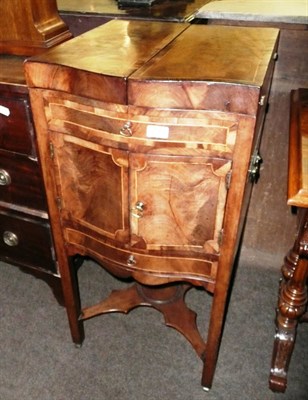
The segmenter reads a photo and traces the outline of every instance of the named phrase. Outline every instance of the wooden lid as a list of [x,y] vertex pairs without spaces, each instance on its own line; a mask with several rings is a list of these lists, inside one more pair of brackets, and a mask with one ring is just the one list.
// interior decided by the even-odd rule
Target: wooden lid
[[171,40],[187,28],[189,24],[181,24],[145,21],[126,21],[114,20],[58,46],[40,56],[31,58],[26,64],[26,74],[27,82],[30,87],[37,87],[60,90],[101,100],[123,104],[127,104],[127,90],[126,85],[128,77],[168,44]]
[[154,58],[137,70],[130,78],[131,89],[129,102],[133,104],[154,107],[162,107],[202,109],[224,109],[223,103],[218,105],[220,101],[230,103],[225,109],[236,112],[250,113],[249,107],[236,107],[232,109],[232,98],[242,98],[248,104],[253,96],[258,102],[258,93],[264,82],[266,74],[274,52],[279,33],[278,29],[268,28],[262,28],[204,25],[192,25],[166,47]]
[[[278,29],[268,28],[255,28],[178,24],[162,22],[114,20],[59,46],[45,53],[41,56],[30,59],[26,65],[26,75],[29,86],[60,90],[106,101],[150,107],[158,107],[218,109],[214,104],[220,102],[222,86],[228,94],[225,101],[232,97],[245,98],[245,102],[249,102],[251,96],[255,108],[258,100],[259,89],[263,84],[279,33]],[[244,107],[242,112],[249,113]]]

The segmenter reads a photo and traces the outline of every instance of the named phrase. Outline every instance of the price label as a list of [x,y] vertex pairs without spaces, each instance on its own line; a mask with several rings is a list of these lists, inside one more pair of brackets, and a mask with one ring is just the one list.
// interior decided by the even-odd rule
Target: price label
[[168,139],[169,137],[169,127],[165,126],[155,125],[148,125],[146,131],[146,137],[154,139]]
[[9,108],[8,108],[4,106],[0,105],[0,114],[1,114],[8,117],[10,115],[10,111]]

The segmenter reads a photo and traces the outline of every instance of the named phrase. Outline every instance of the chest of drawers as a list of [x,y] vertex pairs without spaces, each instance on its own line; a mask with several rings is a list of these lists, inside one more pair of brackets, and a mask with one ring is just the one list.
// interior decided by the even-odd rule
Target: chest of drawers
[[[113,21],[27,62],[25,67],[33,110],[59,266],[64,284],[64,293],[73,338],[76,343],[83,341],[83,320],[110,311],[127,312],[138,305],[150,305],[164,313],[167,324],[176,328],[188,339],[204,363],[202,386],[211,387],[216,363],[232,269],[239,244],[252,185],[258,174],[259,157],[257,153],[271,80],[278,37],[277,29],[240,28],[134,21]],[[87,308],[81,308],[75,272],[69,262],[70,257],[78,254],[90,256],[117,277],[134,279],[138,284],[123,292],[113,292],[108,299]],[[194,312],[188,309],[183,300],[186,290],[198,285],[214,296],[207,340],[203,339],[196,326]]]
[[4,261],[17,265],[25,271],[43,279],[51,286],[59,302],[63,303],[61,284],[56,264],[52,238],[49,221],[45,191],[40,167],[37,154],[37,149],[28,91],[25,81],[23,67],[24,57],[9,55],[0,55],[0,62],[0,239],[0,258]]

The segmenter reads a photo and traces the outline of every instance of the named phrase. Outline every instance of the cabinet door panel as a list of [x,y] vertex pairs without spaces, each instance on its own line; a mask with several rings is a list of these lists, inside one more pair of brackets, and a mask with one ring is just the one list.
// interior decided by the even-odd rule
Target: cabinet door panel
[[128,173],[127,163],[128,157],[127,152],[90,143],[70,136],[52,133],[52,141],[54,148],[54,157],[58,192],[61,202],[61,210],[63,225],[69,222],[90,235],[102,235],[108,238],[125,241],[125,237],[127,229],[127,179]]
[[226,185],[226,176],[230,170],[232,164],[229,160],[201,157],[150,155],[132,154],[130,163],[131,199],[131,245],[136,248],[145,248],[149,250],[159,251],[166,250],[184,252],[216,253],[220,250],[218,245],[220,232],[222,225],[227,192]]

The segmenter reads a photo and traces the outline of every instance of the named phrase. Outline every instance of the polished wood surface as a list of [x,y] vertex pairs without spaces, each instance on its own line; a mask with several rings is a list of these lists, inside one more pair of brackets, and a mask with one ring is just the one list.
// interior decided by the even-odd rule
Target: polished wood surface
[[308,91],[304,89],[300,89],[292,92],[291,105],[292,108],[291,115],[289,154],[289,168],[288,191],[288,204],[292,206],[303,207],[308,207]]
[[[159,86],[161,81],[166,81],[169,88],[174,82],[172,89],[178,91],[177,96],[181,101],[178,107],[208,108],[215,97],[215,109],[240,112],[248,114],[258,100],[253,94],[264,80],[264,69],[272,56],[272,43],[277,39],[277,30],[269,28],[264,30],[227,27],[190,26],[185,24],[173,24],[152,22],[122,21],[115,20],[93,30],[86,35],[80,36],[49,51],[39,58],[39,64],[35,65],[36,73],[28,77],[28,85],[57,89],[57,82],[63,90],[63,83],[72,93],[80,95],[86,90],[88,96],[105,101],[111,101],[111,95],[116,97],[112,101],[126,103],[125,79],[130,76],[130,83],[133,93],[132,103],[139,105],[145,103],[157,108],[169,99],[169,95],[152,97],[152,102],[156,100],[155,104],[149,103],[149,98],[142,98],[147,92],[140,86],[151,77],[152,84],[156,84],[159,91],[164,90],[163,85]],[[219,85],[209,84],[200,101],[204,84],[198,92],[198,82],[205,80],[212,82],[232,82],[230,93],[223,99],[218,98]],[[84,80],[88,71],[96,74],[90,86],[84,88]],[[237,99],[233,95],[241,90],[245,92],[247,99],[244,103]],[[154,62],[149,60],[172,39],[172,43],[156,57]],[[52,79],[60,63],[62,80]],[[194,47],[200,47],[198,59],[192,55]],[[110,89],[110,82],[118,87],[117,92],[113,94]],[[220,44],[220,48],[213,48],[211,44],[217,38]],[[193,104],[194,92],[200,97],[195,96],[201,104]],[[253,51],[247,52],[247,43],[252,43]],[[69,71],[70,75],[63,79],[65,71]],[[178,39],[174,40],[182,31],[186,31]],[[105,41],[98,40],[102,35],[106,37]],[[209,104],[204,104],[211,93]],[[183,71],[183,75],[179,76],[177,71]],[[118,51],[114,52],[112,42]],[[72,77],[74,70],[78,76]],[[77,45],[80,52],[75,51]],[[37,59],[32,58],[32,64]],[[46,74],[51,78],[46,80]],[[238,59],[244,60],[239,64]],[[74,69],[65,69],[70,66]]]
[[24,86],[24,91],[27,91],[25,78],[24,73],[23,64],[26,57],[11,55],[0,55],[0,83],[2,84],[15,85],[17,90],[17,86],[21,87]]
[[18,0],[12,0],[8,1],[2,1],[1,6],[0,43],[0,53],[5,54],[5,53],[17,55],[32,55],[40,52],[44,49],[49,48],[67,39],[71,38],[71,35],[62,19],[60,17],[58,12],[56,0],[24,0],[21,2]]
[[[272,56],[273,44],[277,38],[277,29],[270,28],[266,29],[229,27],[191,25],[188,29],[165,48],[160,54],[137,71],[130,79],[137,80],[155,80],[172,81],[192,81],[190,85],[199,81],[226,82],[245,85],[260,86],[264,80],[264,73]],[[197,58],[195,52],[195,48],[200,50]],[[220,43],[218,48],[213,44]]]
[[298,323],[303,319],[307,322],[307,314],[306,317],[308,296],[307,289],[308,267],[308,253],[307,249],[308,237],[308,231],[307,227],[308,219],[308,200],[306,192],[302,187],[305,181],[306,167],[308,160],[308,155],[306,149],[306,137],[308,133],[308,89],[299,89],[291,92],[290,146],[289,159],[289,194],[295,194],[287,201],[290,205],[298,207],[298,226],[296,238],[293,246],[285,258],[284,264],[282,268],[282,279],[280,287],[277,316],[276,321],[276,330],[269,383],[270,387],[273,391],[284,392],[287,386],[287,375],[295,343]]
[[[211,27],[164,23],[161,31],[161,23],[134,21],[113,21],[83,36],[82,41],[77,38],[27,62],[25,66],[33,110],[58,260],[73,340],[78,344],[84,339],[83,320],[106,312],[117,311],[127,312],[136,305],[149,305],[162,311],[167,322],[185,335],[204,362],[202,386],[211,387],[216,364],[233,264],[237,253],[253,181],[250,170],[252,153],[257,150],[268,96],[279,30],[221,29],[219,34]],[[80,304],[76,274],[68,259],[76,254],[90,256],[116,276],[135,279],[139,284],[128,291],[112,294],[107,300],[83,309]],[[179,284],[202,287],[214,295],[207,339],[201,339],[194,321],[194,315],[184,304],[185,291],[170,289]],[[241,35],[257,39],[240,44],[245,49],[229,46],[225,60],[219,47]],[[98,47],[113,35],[113,29],[117,33],[113,42],[108,41],[109,49],[104,68],[101,57],[94,63]],[[254,74],[248,74],[235,64],[233,70],[225,66],[244,53]],[[87,51],[87,61],[92,60],[88,72],[82,59],[71,65],[74,43],[80,55]],[[204,48],[211,48],[212,62],[205,63],[199,51]],[[112,60],[127,60],[112,74],[109,70]],[[168,54],[178,54],[178,62],[175,66]],[[146,49],[139,37],[146,37],[149,44]],[[189,62],[194,64],[193,73],[185,67]],[[157,306],[168,299],[169,307]],[[254,54],[260,54],[258,63]]]
[[[145,22],[136,22],[114,20],[93,30],[86,35],[79,36],[53,49],[42,55],[36,68],[36,74],[28,77],[28,85],[57,89],[55,85],[58,79],[53,79],[54,75],[50,69],[58,70],[60,63],[61,73],[61,78],[58,82],[59,88],[67,83],[66,90],[76,94],[83,95],[87,90],[87,96],[96,98],[105,101],[110,101],[127,104],[126,79],[130,75],[158,52],[185,29],[190,25],[182,24]],[[93,81],[89,82],[88,77],[89,72],[93,72]],[[50,79],[46,79],[46,68],[51,72]],[[67,79],[63,76],[67,71]],[[76,76],[72,76],[75,70]],[[33,63],[36,58],[32,58]],[[77,47],[79,51],[75,52]]]

